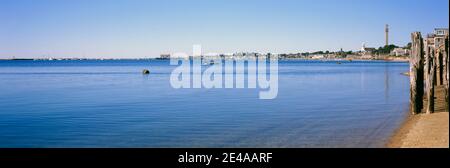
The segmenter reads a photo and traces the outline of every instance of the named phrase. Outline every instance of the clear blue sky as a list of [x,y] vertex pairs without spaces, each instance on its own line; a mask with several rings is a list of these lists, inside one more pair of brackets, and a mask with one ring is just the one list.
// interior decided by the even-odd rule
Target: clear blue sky
[[384,44],[384,24],[391,24],[391,43],[403,46],[408,42],[412,31],[430,32],[436,27],[449,27],[449,0],[443,0],[75,0],[0,0],[0,58],[25,57],[43,57],[49,55],[53,57],[120,57],[124,58],[141,57],[155,57],[162,53],[184,52],[191,53],[193,44],[202,44],[204,52],[213,52],[224,53],[246,51],[284,53],[323,50],[358,50],[364,41],[369,46],[377,47]]

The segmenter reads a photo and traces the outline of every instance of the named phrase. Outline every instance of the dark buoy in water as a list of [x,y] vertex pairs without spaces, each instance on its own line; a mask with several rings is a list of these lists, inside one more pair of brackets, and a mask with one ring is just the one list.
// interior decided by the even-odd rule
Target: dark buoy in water
[[341,62],[337,62],[337,64],[343,64]]
[[150,74],[150,71],[148,69],[144,69],[142,72],[142,74]]

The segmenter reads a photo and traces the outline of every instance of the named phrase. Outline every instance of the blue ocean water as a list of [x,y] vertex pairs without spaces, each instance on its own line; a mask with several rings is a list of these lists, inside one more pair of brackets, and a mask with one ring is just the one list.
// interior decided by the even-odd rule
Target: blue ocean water
[[[175,89],[171,87],[169,79],[174,66],[169,66],[169,61],[157,60],[82,60],[80,61],[0,61],[0,147],[383,147],[393,132],[401,123],[407,113],[409,90],[409,78],[400,74],[408,71],[408,64],[399,62],[367,61],[344,62],[337,64],[333,61],[280,61],[279,66],[279,87],[278,98],[271,100],[262,100],[258,98],[259,89]],[[141,75],[142,69],[150,69],[151,75]]]

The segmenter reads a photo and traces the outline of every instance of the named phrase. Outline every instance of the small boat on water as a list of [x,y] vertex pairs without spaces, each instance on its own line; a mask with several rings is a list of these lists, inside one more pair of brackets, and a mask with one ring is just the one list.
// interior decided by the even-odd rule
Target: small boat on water
[[150,74],[150,71],[148,69],[144,69],[142,72],[142,74],[146,75]]
[[210,65],[219,64],[212,60],[208,63],[209,62],[205,62],[201,65],[207,66]]

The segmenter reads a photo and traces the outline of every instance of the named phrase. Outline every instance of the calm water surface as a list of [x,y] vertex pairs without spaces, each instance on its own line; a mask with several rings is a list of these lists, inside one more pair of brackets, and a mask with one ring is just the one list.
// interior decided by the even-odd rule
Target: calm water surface
[[[169,66],[169,61],[121,61],[0,61],[0,147],[382,147],[407,114],[409,87],[409,79],[400,73],[408,71],[408,63],[401,63],[376,61],[366,62],[345,62],[341,64],[331,61],[280,61],[279,66],[279,88],[278,97],[273,100],[258,100],[258,89],[172,89],[169,78],[174,66]],[[140,74],[143,68],[150,69],[152,73],[147,76]]]

